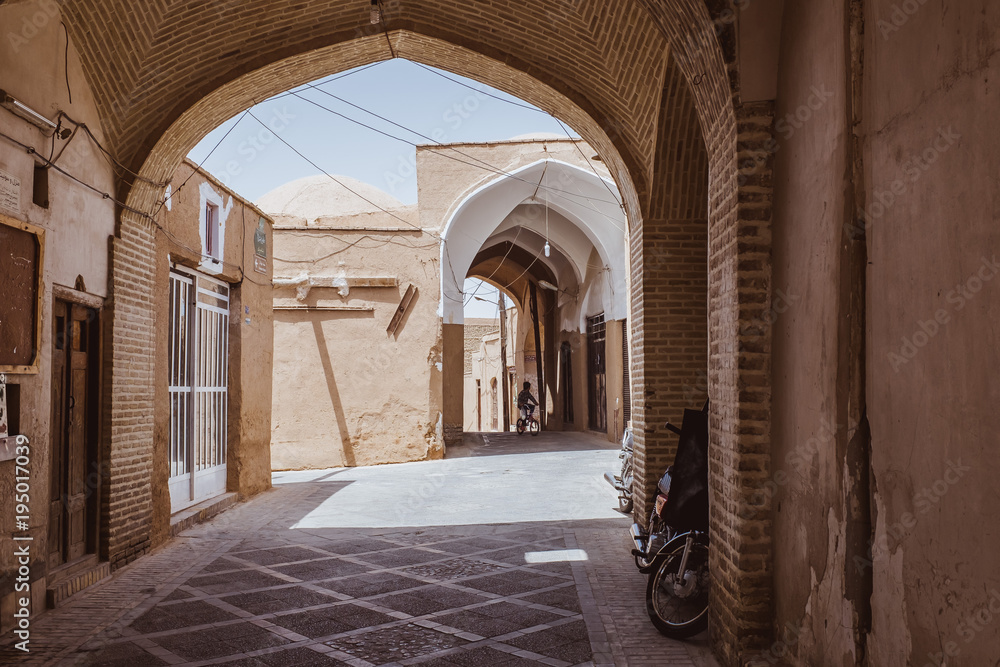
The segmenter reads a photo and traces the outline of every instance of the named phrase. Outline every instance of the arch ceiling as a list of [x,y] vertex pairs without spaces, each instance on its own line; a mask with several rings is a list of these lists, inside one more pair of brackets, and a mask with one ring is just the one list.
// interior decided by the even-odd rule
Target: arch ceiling
[[[695,92],[704,131],[719,117],[720,93],[730,85],[704,0],[626,0],[631,8],[596,0],[558,4],[495,0],[491,2],[439,3],[428,0],[396,0],[385,7],[383,25],[371,26],[367,2],[315,0],[240,0],[131,3],[124,0],[82,0],[61,4],[62,15],[92,87],[106,139],[120,158],[153,182],[165,182],[180,159],[210,130],[262,99],[324,75],[397,56],[467,75],[536,104],[570,124],[603,156],[618,183],[630,212],[638,218],[648,195],[664,72],[669,53],[676,52],[688,81],[701,74],[702,83]],[[163,193],[146,183],[137,194],[123,181],[119,194],[140,210],[148,210]]]
[[[591,248],[595,248],[609,276],[612,290],[624,295],[626,283],[625,213],[611,198],[607,182],[595,174],[557,160],[540,160],[513,172],[519,178],[499,177],[471,192],[455,208],[444,230],[441,254],[441,311],[446,325],[463,323],[463,282],[480,250],[498,233],[510,241],[516,237],[523,248],[537,247],[535,254],[540,256],[544,238],[538,243],[540,233],[544,233],[544,216],[511,215],[521,204],[547,199],[549,210],[549,242],[570,262],[577,276],[586,277]],[[518,234],[516,227],[524,226],[525,219],[529,219],[531,232]],[[627,303],[622,303],[620,317],[625,317]],[[558,274],[551,262],[546,262],[554,274]],[[574,281],[579,284],[583,281],[574,276]],[[538,212],[533,205],[527,210]]]

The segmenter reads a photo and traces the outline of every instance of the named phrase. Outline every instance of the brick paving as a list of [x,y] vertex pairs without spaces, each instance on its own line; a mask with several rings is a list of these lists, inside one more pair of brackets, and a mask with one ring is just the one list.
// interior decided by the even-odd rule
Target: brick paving
[[[296,528],[301,519],[344,487],[319,477],[312,481],[284,484],[181,534],[178,538],[33,622],[30,655],[4,650],[1,661],[27,665],[91,665],[107,667],[170,665],[227,665],[253,667],[316,665],[455,667],[517,665],[581,666],[712,665],[703,643],[683,644],[663,639],[646,619],[643,598],[645,582],[630,561],[624,531],[629,519],[391,528]],[[527,563],[526,552],[586,551],[587,561]]]

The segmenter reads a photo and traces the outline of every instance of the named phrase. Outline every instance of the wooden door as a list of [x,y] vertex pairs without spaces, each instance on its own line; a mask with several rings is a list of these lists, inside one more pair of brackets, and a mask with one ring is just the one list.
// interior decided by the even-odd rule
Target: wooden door
[[66,562],[64,547],[65,537],[64,512],[62,499],[65,482],[66,467],[64,463],[67,433],[66,416],[67,352],[68,308],[66,302],[56,301],[53,316],[52,395],[52,405],[53,415],[51,424],[52,440],[52,453],[50,485],[49,536],[49,567],[54,568]]
[[588,377],[589,429],[602,432],[607,432],[607,409],[605,348],[606,338],[604,315],[588,318]]
[[52,461],[50,495],[49,564],[53,568],[81,557],[96,547],[95,540],[89,539],[96,516],[95,507],[96,488],[88,488],[88,475],[91,468],[96,472],[96,444],[93,440],[95,423],[96,349],[96,310],[57,299],[54,310],[53,381]]

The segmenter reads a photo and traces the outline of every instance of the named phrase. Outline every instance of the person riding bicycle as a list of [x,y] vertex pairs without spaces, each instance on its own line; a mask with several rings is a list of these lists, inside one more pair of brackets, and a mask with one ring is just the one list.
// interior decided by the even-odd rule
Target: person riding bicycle
[[517,401],[517,406],[520,411],[522,420],[528,421],[538,403],[536,399],[532,395],[530,391],[531,383],[525,380],[522,391],[518,394]]

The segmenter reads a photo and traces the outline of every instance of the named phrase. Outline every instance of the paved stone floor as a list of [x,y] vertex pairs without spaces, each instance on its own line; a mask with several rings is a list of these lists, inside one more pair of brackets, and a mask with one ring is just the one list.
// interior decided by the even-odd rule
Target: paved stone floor
[[275,473],[275,488],[187,531],[160,549],[34,621],[30,654],[3,652],[1,663],[124,666],[186,665],[293,666],[319,665],[453,667],[457,666],[714,665],[704,637],[683,645],[660,636],[645,617],[644,580],[631,563],[625,532],[630,520],[614,511],[615,493],[600,477],[618,461],[615,447],[589,435],[543,434],[537,438],[499,434],[470,437],[444,461],[340,470]]

